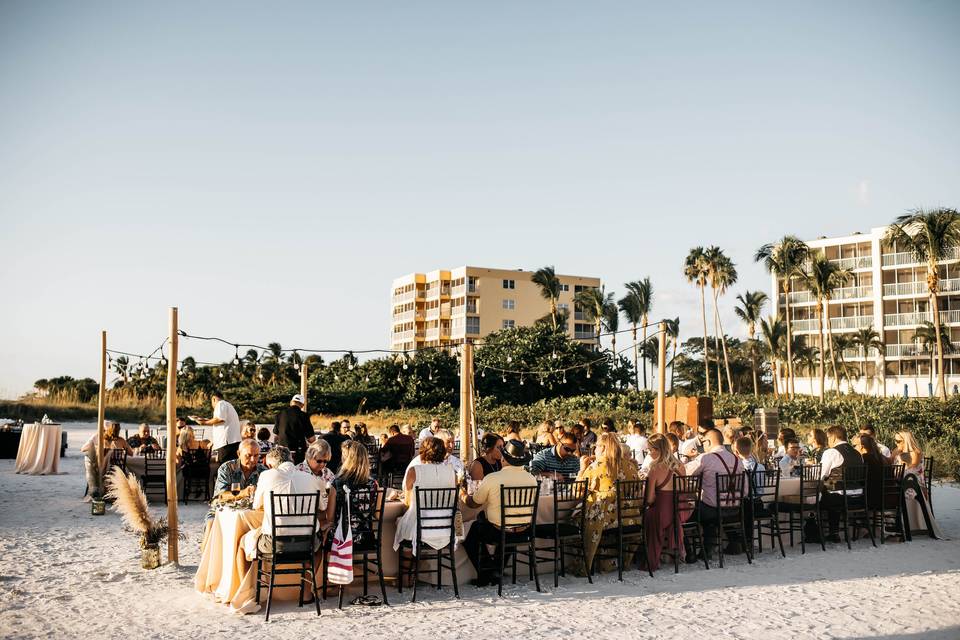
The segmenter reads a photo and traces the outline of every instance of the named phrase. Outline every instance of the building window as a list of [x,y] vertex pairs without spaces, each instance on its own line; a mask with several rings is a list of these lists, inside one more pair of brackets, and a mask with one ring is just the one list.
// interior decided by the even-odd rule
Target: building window
[[556,306],[558,306],[558,310],[565,311],[569,312],[569,304],[565,303],[561,303]]
[[569,284],[562,284],[562,282],[559,286],[559,290],[562,292],[569,292]]
[[468,293],[472,293],[476,292],[478,281],[477,277],[472,276],[468,276],[467,281],[468,279]]
[[515,310],[515,300],[511,299],[503,299],[502,304],[503,309],[510,310]]
[[502,322],[502,328],[505,329],[511,329],[515,328],[515,320],[509,319],[504,319]]
[[515,289],[515,280],[511,279],[503,279],[502,283],[502,287],[505,289]]
[[467,316],[466,319],[466,333],[471,334],[480,334],[480,318],[476,316]]

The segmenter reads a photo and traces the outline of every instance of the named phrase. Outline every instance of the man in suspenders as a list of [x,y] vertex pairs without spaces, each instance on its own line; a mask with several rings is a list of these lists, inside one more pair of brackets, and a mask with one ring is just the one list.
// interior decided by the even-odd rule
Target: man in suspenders
[[715,429],[709,429],[703,437],[705,453],[691,461],[686,468],[687,475],[701,475],[701,498],[697,512],[693,517],[698,518],[704,530],[705,546],[709,558],[716,544],[721,513],[720,508],[728,505],[717,505],[717,474],[744,473],[743,465],[736,455],[723,448],[723,434]]

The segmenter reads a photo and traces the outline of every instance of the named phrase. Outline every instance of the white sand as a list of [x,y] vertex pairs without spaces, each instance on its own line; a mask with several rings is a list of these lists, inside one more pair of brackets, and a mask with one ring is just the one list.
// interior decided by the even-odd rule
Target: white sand
[[874,549],[861,540],[851,553],[842,545],[830,545],[825,554],[816,547],[801,558],[798,546],[784,559],[767,551],[750,567],[742,556],[731,560],[726,568],[683,567],[678,577],[665,568],[654,579],[632,570],[621,584],[608,574],[589,585],[585,579],[565,578],[554,591],[551,576],[543,578],[545,593],[536,593],[531,584],[508,587],[500,600],[493,590],[464,587],[462,601],[453,600],[452,591],[420,590],[421,603],[409,604],[409,594],[387,593],[394,606],[375,608],[353,606],[337,612],[334,599],[326,603],[320,620],[311,608],[285,603],[276,604],[268,626],[261,615],[238,616],[194,591],[191,583],[199,558],[199,534],[205,507],[197,503],[181,509],[181,520],[189,538],[181,544],[181,566],[145,571],[139,567],[139,550],[134,538],[120,529],[119,516],[91,517],[88,505],[80,501],[84,485],[79,447],[91,431],[90,425],[69,425],[70,448],[61,468],[67,475],[40,477],[15,475],[13,460],[0,460],[0,636],[13,638],[82,637],[202,638],[216,634],[295,637],[448,638],[648,637],[703,638],[960,638],[960,488],[937,486],[934,499],[940,523],[951,541],[916,540],[909,544],[890,544]]

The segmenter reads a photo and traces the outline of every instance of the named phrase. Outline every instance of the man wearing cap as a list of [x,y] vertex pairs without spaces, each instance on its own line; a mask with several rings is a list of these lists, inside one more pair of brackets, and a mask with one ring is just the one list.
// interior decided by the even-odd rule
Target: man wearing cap
[[276,444],[286,447],[290,450],[294,465],[302,463],[308,446],[316,440],[313,428],[308,416],[303,410],[305,399],[301,394],[296,394],[291,398],[290,405],[279,412],[276,418],[273,432],[276,436]]
[[537,480],[523,468],[530,460],[530,455],[522,441],[509,440],[502,450],[502,466],[501,470],[485,476],[473,496],[467,496],[464,488],[461,494],[467,506],[474,509],[483,508],[483,511],[471,527],[464,543],[464,549],[477,572],[476,587],[486,586],[496,581],[492,558],[487,549],[488,544],[494,545],[499,542],[501,535],[501,487],[532,487],[537,485]]

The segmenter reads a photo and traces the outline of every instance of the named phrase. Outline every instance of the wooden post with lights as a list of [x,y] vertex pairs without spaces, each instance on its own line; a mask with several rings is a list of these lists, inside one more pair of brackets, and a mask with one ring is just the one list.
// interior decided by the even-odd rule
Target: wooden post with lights
[[657,420],[657,432],[662,434],[666,433],[665,404],[665,387],[666,379],[665,375],[666,363],[666,322],[662,320],[659,324],[659,338],[658,371]]
[[462,346],[460,369],[460,407],[459,416],[460,438],[460,451],[461,459],[472,459],[474,447],[474,432],[475,428],[473,412],[474,382],[473,359],[473,345],[465,342]]
[[99,488],[102,494],[104,487],[104,480],[102,475],[105,470],[104,459],[104,428],[106,396],[107,358],[107,333],[104,329],[101,333],[100,374],[98,398],[97,438],[96,461],[97,477],[101,478]]
[[307,413],[308,407],[308,366],[306,362],[302,362],[300,365],[300,395],[302,395],[304,399],[302,412]]
[[178,352],[178,311],[177,307],[171,307],[169,317],[169,336],[170,352],[167,364],[167,395],[166,402],[167,424],[166,475],[167,513],[169,531],[167,540],[168,544],[168,563],[179,564],[178,547],[179,535],[178,520],[176,451],[178,437],[177,428],[177,374]]

